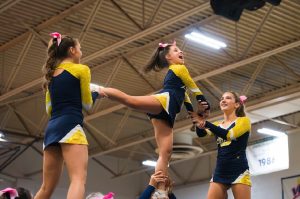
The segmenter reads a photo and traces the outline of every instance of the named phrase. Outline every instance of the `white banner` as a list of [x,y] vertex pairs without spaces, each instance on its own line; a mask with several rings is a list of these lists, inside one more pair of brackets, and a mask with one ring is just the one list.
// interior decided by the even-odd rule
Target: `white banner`
[[300,199],[300,175],[296,175],[298,176],[294,176],[283,178],[281,179],[282,187],[282,195],[283,199]]
[[285,136],[281,136],[268,141],[262,143],[258,143],[250,146],[248,146],[246,151],[249,164],[250,170],[251,175],[256,175],[265,174],[286,169],[290,168],[289,167],[289,159],[288,142],[288,138],[285,134]]

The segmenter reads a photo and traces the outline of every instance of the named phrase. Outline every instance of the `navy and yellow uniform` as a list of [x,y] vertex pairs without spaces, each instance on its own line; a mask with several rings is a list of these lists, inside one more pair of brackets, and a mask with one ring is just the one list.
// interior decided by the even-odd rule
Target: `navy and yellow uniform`
[[87,145],[88,143],[82,127],[83,119],[82,108],[89,110],[92,106],[93,102],[99,94],[95,92],[91,93],[90,88],[90,79],[91,81],[90,69],[86,65],[70,63],[62,63],[56,69],[63,69],[62,73],[52,78],[48,86],[48,89],[46,93],[46,110],[49,116],[51,116],[46,129],[44,140],[44,148],[50,145],[56,145],[59,143],[82,144]]
[[163,88],[158,94],[153,95],[161,104],[163,108],[162,112],[156,115],[152,114],[148,114],[150,118],[165,119],[172,128],[176,117],[176,114],[180,112],[181,107],[184,101],[185,106],[188,111],[193,111],[192,104],[188,95],[186,92],[186,88],[190,89],[196,97],[197,101],[198,100],[206,101],[202,93],[193,80],[190,75],[185,65],[170,65],[167,73],[164,80]]
[[218,151],[216,167],[211,181],[225,184],[229,185],[234,184],[245,184],[251,186],[250,176],[248,162],[246,156],[246,149],[249,136],[251,129],[251,125],[249,117],[239,117],[227,128],[223,128],[221,122],[210,123],[206,120],[205,129],[201,129],[197,128],[196,132],[199,137],[203,137],[207,135],[215,135],[218,146]]
[[[155,192],[155,187],[151,186],[153,185],[148,185],[139,198],[140,199],[151,199],[152,194]],[[169,193],[168,195],[169,199],[176,199],[176,197],[173,193]]]

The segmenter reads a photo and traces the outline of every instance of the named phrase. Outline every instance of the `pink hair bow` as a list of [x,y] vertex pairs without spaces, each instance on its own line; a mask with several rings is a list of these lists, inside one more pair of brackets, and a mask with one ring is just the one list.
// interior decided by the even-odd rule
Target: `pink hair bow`
[[243,95],[239,97],[240,99],[241,104],[244,104],[247,99],[247,97]]
[[172,44],[166,43],[159,43],[159,47],[165,48],[166,47],[169,45],[176,45],[176,41],[174,40]]
[[112,192],[107,193],[109,194],[103,195],[105,196],[101,199],[113,199],[114,193]]
[[13,199],[16,197],[18,197],[18,193],[16,189],[11,188],[7,188],[2,190],[1,189],[0,193],[3,194],[8,192],[10,194],[10,198]]
[[53,38],[57,38],[57,45],[59,46],[61,42],[61,34],[57,32],[52,32],[54,33],[50,33],[50,36]]

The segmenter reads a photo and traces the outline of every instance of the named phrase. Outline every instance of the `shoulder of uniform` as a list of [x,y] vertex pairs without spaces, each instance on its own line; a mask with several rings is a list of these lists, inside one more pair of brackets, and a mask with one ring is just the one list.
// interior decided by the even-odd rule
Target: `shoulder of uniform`
[[250,118],[246,116],[242,117],[238,117],[237,120],[244,121],[249,121],[250,123]]
[[214,121],[213,124],[217,126],[222,123],[222,120],[216,120],[218,121]]
[[76,67],[83,69],[88,69],[90,68],[86,65],[82,64],[73,64],[75,68]]
[[90,70],[90,69],[87,65],[81,64],[74,64],[74,68],[75,68],[79,71],[85,72],[89,72]]
[[182,64],[173,64],[171,65],[170,66],[170,67],[175,68],[186,68],[186,66]]

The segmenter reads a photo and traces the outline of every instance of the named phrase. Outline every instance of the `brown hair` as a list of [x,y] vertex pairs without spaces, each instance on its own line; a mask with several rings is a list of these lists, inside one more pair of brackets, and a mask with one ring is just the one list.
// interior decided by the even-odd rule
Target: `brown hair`
[[245,112],[245,108],[244,103],[240,100],[240,96],[237,92],[231,91],[226,91],[230,93],[234,96],[234,98],[236,103],[239,103],[240,106],[236,109],[236,113],[235,111],[237,117],[244,117],[246,116]]
[[58,42],[57,38],[54,38],[49,41],[48,49],[48,53],[47,60],[42,70],[44,77],[43,88],[46,90],[52,78],[54,72],[56,68],[60,63],[65,58],[69,57],[69,48],[71,47],[75,47],[76,43],[77,45],[78,40],[68,36],[63,36],[61,41],[59,45],[58,46]]
[[154,54],[147,65],[145,66],[144,70],[145,72],[149,72],[153,70],[157,72],[164,68],[168,67],[169,65],[168,60],[167,62],[166,56],[169,52],[172,45],[173,44],[168,44],[167,46],[163,47],[158,47]]

